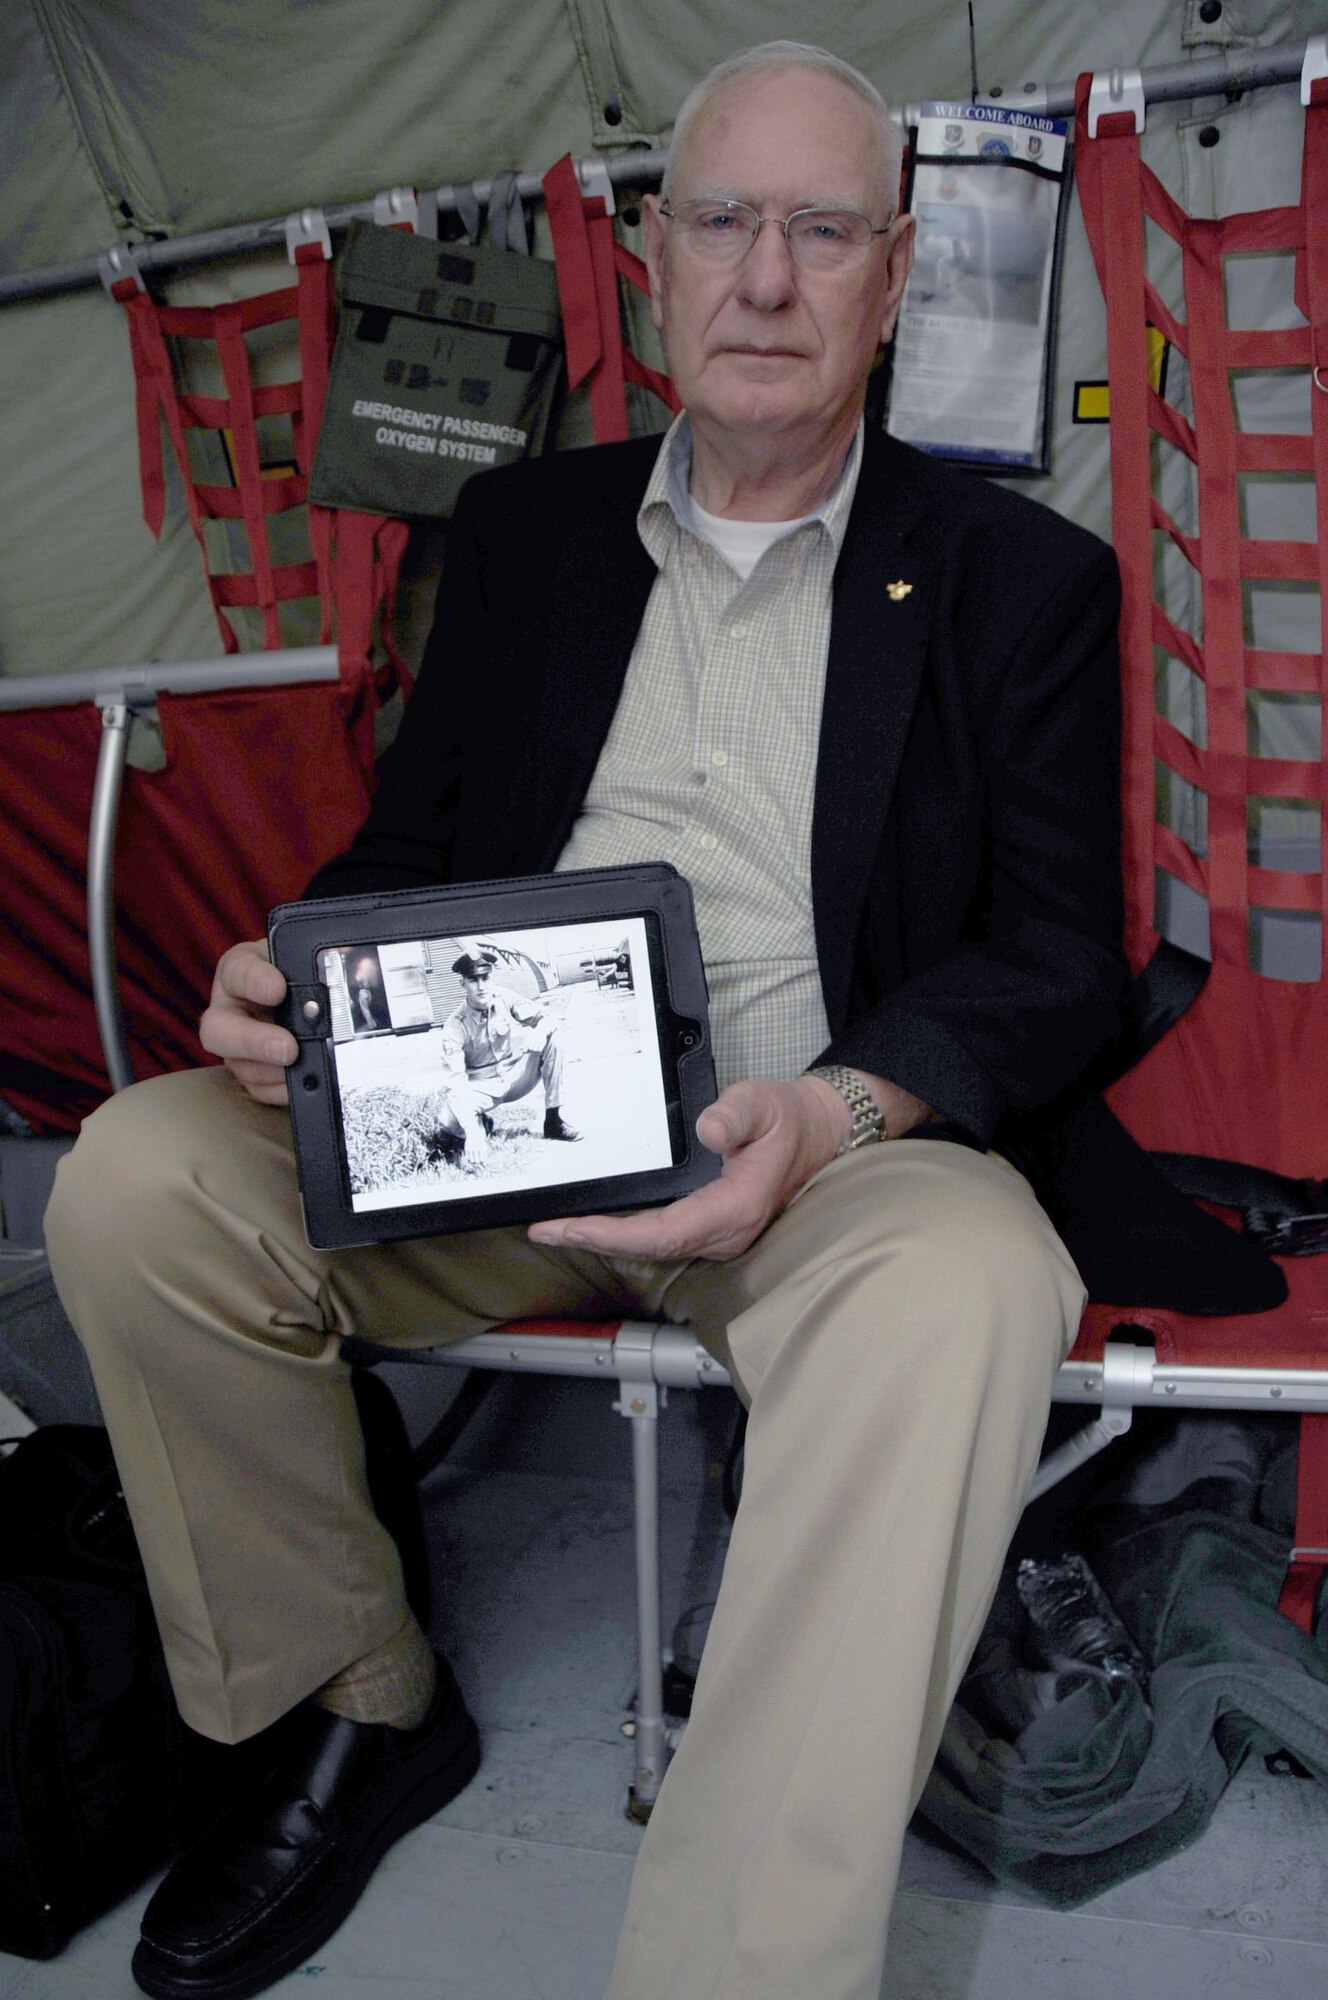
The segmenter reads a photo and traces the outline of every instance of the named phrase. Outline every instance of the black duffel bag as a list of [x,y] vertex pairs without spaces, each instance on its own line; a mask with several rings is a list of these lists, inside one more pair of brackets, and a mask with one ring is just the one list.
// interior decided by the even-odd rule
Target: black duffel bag
[[175,1839],[181,1738],[143,1573],[104,1429],[58,1424],[37,1429],[0,1462],[0,1950],[30,1958],[54,1957],[76,1931],[133,1890],[166,1855]]
[[[57,1955],[76,1932],[133,1891],[152,1871],[199,1835],[217,1812],[253,1786],[282,1747],[283,1721],[237,1747],[212,1744],[183,1725],[174,1702],[142,1567],[107,1435],[101,1427],[51,1424],[28,1434],[0,1464],[0,1951],[39,1960]],[[405,1426],[390,1390],[365,1368],[353,1376],[372,1502],[401,1550],[409,1599],[422,1623],[428,1619],[428,1572],[419,1502]]]

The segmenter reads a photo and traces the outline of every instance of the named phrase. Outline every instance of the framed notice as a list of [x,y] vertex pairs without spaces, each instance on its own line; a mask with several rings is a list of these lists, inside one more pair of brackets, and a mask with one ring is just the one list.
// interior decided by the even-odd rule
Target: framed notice
[[910,207],[916,219],[917,248],[894,339],[887,429],[890,434],[939,456],[1012,472],[1048,472],[1056,310],[1065,219],[1070,146],[1067,122],[987,103],[924,103],[917,127]]

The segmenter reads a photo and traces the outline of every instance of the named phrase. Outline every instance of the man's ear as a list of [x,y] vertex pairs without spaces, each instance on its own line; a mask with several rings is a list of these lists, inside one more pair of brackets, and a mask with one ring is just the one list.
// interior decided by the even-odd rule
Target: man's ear
[[910,213],[896,217],[887,244],[887,290],[881,330],[882,345],[888,343],[894,331],[907,279],[913,263],[915,247],[915,219]]
[[658,198],[650,194],[645,194],[642,201],[645,241],[645,260],[650,282],[650,304],[652,320],[656,330],[662,330],[663,267],[665,252],[665,231]]

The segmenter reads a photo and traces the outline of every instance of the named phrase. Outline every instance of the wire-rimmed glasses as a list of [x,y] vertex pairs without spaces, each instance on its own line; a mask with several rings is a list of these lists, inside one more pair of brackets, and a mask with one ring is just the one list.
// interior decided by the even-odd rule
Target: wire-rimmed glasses
[[851,209],[812,207],[797,210],[786,217],[763,216],[749,204],[738,200],[696,197],[673,206],[662,202],[660,216],[675,225],[691,253],[719,266],[739,263],[751,248],[762,225],[773,224],[782,231],[791,256],[804,269],[830,270],[857,262],[875,236],[887,233],[894,218],[877,228],[866,215]]

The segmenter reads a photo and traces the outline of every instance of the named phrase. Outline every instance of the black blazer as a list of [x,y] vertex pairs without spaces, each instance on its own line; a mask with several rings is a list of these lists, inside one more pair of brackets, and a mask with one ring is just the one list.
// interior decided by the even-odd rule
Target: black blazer
[[[996,1142],[1026,1169],[1095,1294],[1117,1301],[1202,1304],[1209,1265],[1227,1246],[1192,1242],[1191,1220],[1231,1236],[1168,1191],[1079,1080],[1118,1036],[1129,974],[1120,949],[1117,578],[1111,550],[1049,510],[869,431],[835,582],[813,816],[811,889],[830,1042],[823,1056],[885,1076],[912,1091],[983,1147]],[[310,896],[502,877],[552,869],[578,813],[611,721],[655,574],[634,518],[659,445],[654,439],[557,455],[476,478],[465,487],[449,532],[438,604],[420,675],[361,834],[310,886]]]

